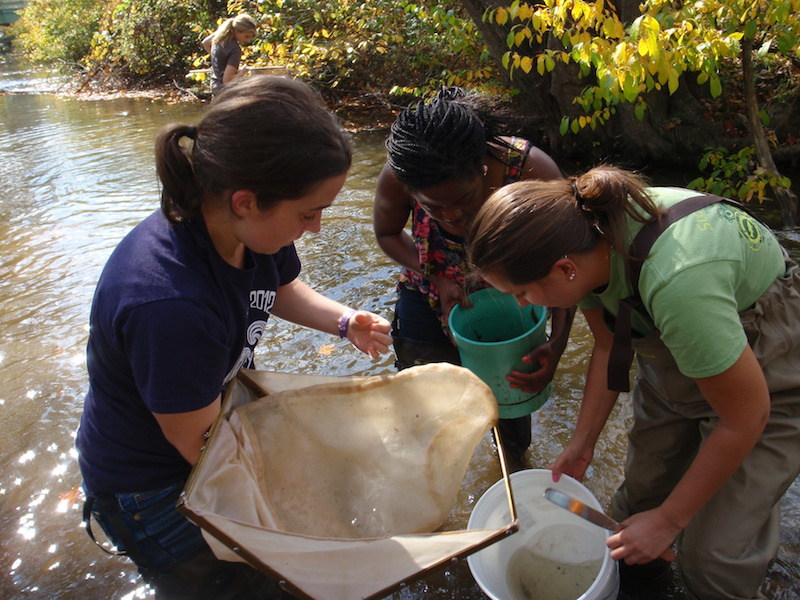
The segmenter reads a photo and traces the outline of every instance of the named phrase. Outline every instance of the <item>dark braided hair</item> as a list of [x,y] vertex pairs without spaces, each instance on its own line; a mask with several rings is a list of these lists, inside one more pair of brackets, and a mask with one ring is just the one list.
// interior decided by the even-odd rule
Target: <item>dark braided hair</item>
[[472,178],[481,174],[488,141],[507,148],[509,146],[500,139],[499,123],[481,104],[480,99],[474,96],[468,96],[463,89],[456,87],[443,88],[430,102],[419,102],[408,107],[400,113],[391,128],[391,132],[386,144],[388,155],[387,160],[396,177],[411,190],[418,190],[451,180]]

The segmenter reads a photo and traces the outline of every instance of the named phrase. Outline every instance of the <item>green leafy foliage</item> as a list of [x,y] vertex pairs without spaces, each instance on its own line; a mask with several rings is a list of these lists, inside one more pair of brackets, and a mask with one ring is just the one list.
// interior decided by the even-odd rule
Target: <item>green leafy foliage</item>
[[[512,77],[518,70],[528,73],[535,68],[541,75],[551,71],[560,63],[577,65],[582,76],[587,78],[587,85],[575,100],[585,114],[562,125],[562,131],[574,131],[603,124],[610,114],[605,109],[623,102],[634,104],[638,118],[644,118],[647,106],[643,97],[648,91],[665,89],[670,95],[676,91],[684,74],[695,73],[698,84],[707,85],[712,99],[722,94],[721,65],[739,56],[741,39],[746,38],[757,40],[761,57],[777,52],[800,58],[800,21],[794,17],[800,10],[800,0],[707,0],[675,3],[670,0],[647,0],[641,4],[641,14],[629,24],[621,21],[613,4],[602,0],[544,0],[532,4],[517,1],[488,10],[483,17],[487,21],[511,28],[507,38],[509,49],[502,60]],[[555,49],[541,46],[548,35],[556,38],[564,47]]]
[[93,35],[97,28],[106,3],[100,0],[30,0],[22,13],[20,18],[14,25],[14,29],[20,49],[33,60],[39,62],[51,62],[60,61],[75,64],[89,54]]
[[[720,98],[723,91],[723,71],[730,64],[738,65],[745,90],[747,132],[754,141],[755,164],[751,167],[742,154],[729,155],[721,151],[709,151],[702,162],[713,167],[710,176],[694,182],[696,186],[748,200],[755,197],[762,201],[768,186],[780,202],[784,226],[794,226],[796,197],[778,172],[768,146],[768,136],[764,128],[767,114],[759,109],[752,66],[757,61],[766,63],[777,54],[784,63],[800,58],[800,0],[695,0],[680,2],[669,0],[645,0],[638,5],[639,14],[622,21],[615,5],[607,0],[541,0],[532,4],[515,0],[510,5],[491,8],[484,13],[484,20],[508,29],[508,49],[502,62],[512,76],[517,72],[529,73],[534,66],[542,76],[562,63],[575,65],[587,84],[573,99],[584,114],[564,116],[560,125],[561,135],[603,125],[620,103],[633,104],[636,118],[645,119],[648,106],[645,99],[650,92],[663,91],[672,96],[686,77],[694,76],[699,86],[706,86],[712,99]],[[758,111],[760,119],[751,118]]]
[[154,81],[184,74],[189,65],[188,58],[196,51],[199,44],[199,31],[209,20],[205,3],[195,0],[32,0],[23,11],[18,27],[21,49],[32,59],[43,62],[60,62],[83,67],[85,73],[93,75],[99,72],[116,73],[116,83]]
[[116,67],[138,79],[158,79],[184,74],[189,66],[189,57],[199,46],[198,23],[208,21],[205,5],[196,0],[118,0],[105,12],[99,28],[93,36],[92,49],[87,58],[91,61],[103,63],[112,68]]
[[[230,0],[229,13],[250,12],[260,20],[260,33],[245,58],[253,64],[281,64],[300,76],[317,81],[329,88],[347,90],[392,89],[395,93],[422,95],[443,85],[467,85],[494,91],[498,89],[498,74],[474,24],[464,12],[457,0],[412,3],[383,0],[364,2],[337,0],[321,3],[310,3],[304,0],[266,0],[259,2]],[[197,56],[195,64],[202,65],[202,56]]]
[[697,178],[688,184],[689,188],[743,201],[749,201],[756,198],[760,204],[764,201],[768,188],[774,189],[778,187],[790,189],[791,181],[786,177],[780,177],[766,171],[757,164],[755,147],[747,146],[738,151],[731,151],[725,148],[709,148],[700,161],[698,166],[705,175]]
[[[388,0],[331,0],[323,3],[304,0],[228,0],[227,16],[247,12],[259,22],[259,32],[253,44],[243,50],[243,65],[254,67],[278,65],[301,77],[318,82],[321,87],[352,94],[391,90],[398,94],[426,95],[444,85],[460,85],[498,95],[509,92],[500,82],[497,66],[484,44],[477,29],[458,0],[420,0],[416,2]],[[119,74],[120,83],[150,82],[186,74],[187,70],[209,68],[209,58],[200,45],[201,39],[216,28],[224,17],[214,21],[209,12],[210,1],[192,0],[31,0],[27,21],[30,27],[26,52],[42,60],[62,59],[81,63],[87,70]]]

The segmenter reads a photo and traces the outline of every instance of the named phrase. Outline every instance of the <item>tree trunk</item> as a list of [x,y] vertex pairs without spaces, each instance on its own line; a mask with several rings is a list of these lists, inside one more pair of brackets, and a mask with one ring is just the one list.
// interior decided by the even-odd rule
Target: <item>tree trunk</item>
[[[519,108],[537,121],[537,125],[541,127],[551,147],[559,141],[560,135],[558,130],[561,117],[560,109],[550,94],[550,73],[540,77],[535,71],[532,75],[526,75],[520,71],[515,74],[513,80],[502,64],[502,57],[509,49],[506,40],[510,30],[510,25],[503,26],[484,21],[484,15],[487,10],[499,6],[509,6],[505,0],[459,0],[473,20],[497,65],[498,70],[506,86],[518,88],[521,92],[516,103]],[[530,52],[535,53],[537,48],[531,48]],[[545,48],[543,43],[538,50]]]
[[[780,176],[771,153],[766,135],[760,119],[759,110],[755,92],[755,84],[752,60],[753,40],[746,37],[742,41],[741,54],[748,124],[752,134],[758,163],[764,169],[776,178]],[[782,227],[786,229],[795,228],[797,220],[797,196],[790,190],[777,185],[772,188],[781,209]]]

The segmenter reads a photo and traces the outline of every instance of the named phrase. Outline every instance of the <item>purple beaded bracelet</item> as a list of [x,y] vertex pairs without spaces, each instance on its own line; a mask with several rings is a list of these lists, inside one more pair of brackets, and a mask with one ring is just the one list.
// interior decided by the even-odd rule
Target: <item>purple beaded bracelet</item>
[[349,309],[343,314],[339,320],[338,325],[338,329],[339,337],[343,339],[347,337],[348,328],[350,319],[356,311],[352,309]]

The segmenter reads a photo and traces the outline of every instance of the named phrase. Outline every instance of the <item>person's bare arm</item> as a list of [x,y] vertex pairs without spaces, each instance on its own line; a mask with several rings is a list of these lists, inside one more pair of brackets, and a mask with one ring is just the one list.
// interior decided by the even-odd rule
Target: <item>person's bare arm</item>
[[181,413],[152,413],[166,438],[181,454],[191,465],[195,465],[199,458],[201,449],[205,442],[204,436],[220,413],[221,405],[221,396],[218,396],[213,402],[204,408],[193,411]]
[[577,421],[570,442],[551,466],[554,480],[558,479],[563,472],[581,481],[593,457],[595,445],[616,402],[619,393],[608,390],[607,379],[607,367],[613,336],[604,323],[602,307],[582,310],[594,338],[594,343],[588,369],[583,397]]
[[374,202],[373,215],[373,225],[377,243],[384,253],[398,264],[420,274],[419,257],[413,241],[405,231],[410,216],[413,209],[413,200],[402,183],[395,176],[387,163],[383,168],[378,177]]
[[227,84],[236,79],[238,72],[238,67],[229,64],[225,68],[223,75],[223,84]]
[[202,45],[206,51],[206,52],[210,54],[212,49],[213,39],[213,34],[206,36],[202,41]]
[[546,152],[535,146],[531,146],[524,166],[521,179],[528,180],[556,180],[563,179],[563,175],[560,169],[556,163]]
[[[339,321],[349,308],[317,292],[300,280],[296,279],[279,288],[272,311],[275,316],[306,327],[333,334],[339,334]],[[392,341],[390,334],[391,326],[389,321],[371,312],[359,310],[351,314],[346,337],[356,348],[376,359],[381,353],[387,353]]]

